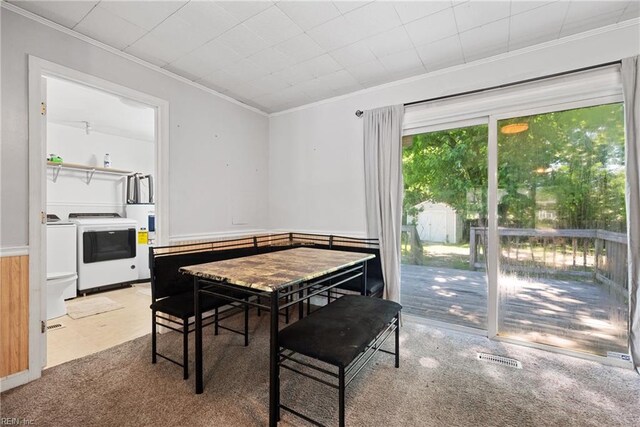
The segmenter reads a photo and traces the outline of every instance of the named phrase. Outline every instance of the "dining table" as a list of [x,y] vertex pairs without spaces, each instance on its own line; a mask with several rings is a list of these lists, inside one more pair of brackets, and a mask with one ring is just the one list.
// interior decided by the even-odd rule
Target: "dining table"
[[179,269],[181,273],[193,276],[193,284],[195,311],[195,391],[197,395],[204,392],[202,338],[202,308],[199,301],[203,294],[250,306],[270,312],[269,379],[269,426],[275,427],[280,418],[279,409],[279,395],[278,336],[281,312],[298,305],[298,319],[304,316],[304,304],[310,304],[310,298],[329,292],[342,284],[359,278],[362,282],[362,288],[366,289],[367,269],[367,261],[376,256],[369,253],[323,249],[303,246],[237,258],[183,267]]

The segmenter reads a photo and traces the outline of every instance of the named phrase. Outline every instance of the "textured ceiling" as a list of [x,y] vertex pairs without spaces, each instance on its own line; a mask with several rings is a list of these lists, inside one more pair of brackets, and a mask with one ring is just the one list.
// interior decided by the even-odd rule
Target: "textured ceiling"
[[10,1],[22,8],[267,112],[274,112],[392,81],[472,61],[634,18],[640,16],[640,1],[505,1],[439,1],[405,2],[311,1],[305,2],[279,1]]

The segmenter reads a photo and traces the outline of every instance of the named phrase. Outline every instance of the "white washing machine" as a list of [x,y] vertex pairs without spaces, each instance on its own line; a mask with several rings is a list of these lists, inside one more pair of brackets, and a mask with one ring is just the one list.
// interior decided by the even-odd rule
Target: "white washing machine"
[[77,237],[78,253],[77,257],[78,289],[81,292],[110,285],[132,282],[138,280],[138,272],[136,262],[137,245],[136,240],[136,221],[121,217],[117,214],[105,213],[70,213],[69,220],[77,225]]
[[47,221],[47,272],[46,276],[47,302],[47,320],[65,315],[67,311],[64,300],[77,297],[77,271],[76,266],[77,248],[76,225],[70,222],[61,222],[52,218]]

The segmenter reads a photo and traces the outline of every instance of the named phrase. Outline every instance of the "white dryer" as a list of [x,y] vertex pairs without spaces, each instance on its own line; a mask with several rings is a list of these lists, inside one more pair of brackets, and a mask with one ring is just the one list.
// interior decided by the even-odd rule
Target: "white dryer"
[[65,315],[67,311],[64,300],[77,297],[77,273],[76,264],[77,250],[76,225],[69,222],[56,221],[50,218],[47,223],[47,278],[46,282],[47,296],[47,320]]

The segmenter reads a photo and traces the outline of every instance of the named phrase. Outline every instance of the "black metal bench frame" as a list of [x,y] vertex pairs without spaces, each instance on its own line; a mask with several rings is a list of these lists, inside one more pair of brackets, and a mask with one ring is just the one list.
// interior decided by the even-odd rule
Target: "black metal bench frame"
[[[175,319],[170,317],[166,317],[164,312],[152,309],[152,363],[155,364],[158,356],[183,368],[183,379],[187,380],[189,376],[188,361],[188,335],[195,331],[195,321],[189,322],[188,318],[182,318],[180,322]],[[244,346],[248,346],[248,328],[249,306],[245,304],[231,303],[221,311],[218,307],[213,309],[213,314],[202,317],[202,328],[214,324],[214,334],[218,335],[220,328],[244,336]],[[157,351],[157,325],[183,334],[183,361],[179,362]],[[239,313],[240,311],[244,311],[244,331],[239,331],[219,324],[219,322]],[[157,321],[162,319],[165,323]]]
[[[385,328],[379,332],[372,342],[368,343],[363,352],[358,355],[347,367],[343,367],[334,365],[314,359],[313,360],[337,369],[337,373],[331,370],[315,364],[306,362],[297,357],[298,353],[280,346],[278,353],[278,366],[338,390],[339,412],[339,427],[345,427],[345,394],[346,388],[355,378],[378,351],[395,356],[395,367],[399,368],[400,361],[399,356],[399,323],[400,311]],[[324,425],[304,414],[280,402],[280,377],[278,376],[278,419],[280,419],[279,410],[282,409],[316,426],[324,427]],[[380,348],[392,334],[395,334],[395,351],[393,352]],[[294,366],[300,365],[334,379],[334,382],[303,371]]]

